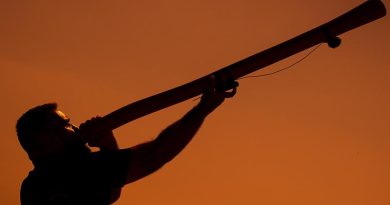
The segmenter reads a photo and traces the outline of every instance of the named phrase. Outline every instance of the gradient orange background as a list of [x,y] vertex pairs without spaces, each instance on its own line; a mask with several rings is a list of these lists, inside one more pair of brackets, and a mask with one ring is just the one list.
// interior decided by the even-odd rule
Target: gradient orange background
[[[210,116],[194,140],[176,159],[148,178],[126,186],[117,204],[224,205],[280,205],[284,204],[337,205],[386,205],[390,204],[390,81],[390,42],[390,18],[385,18],[340,36],[343,40],[342,46],[334,50],[324,45],[307,59],[290,70],[269,77],[242,80],[236,97],[228,101]],[[2,0],[0,4],[0,42],[1,126],[0,151],[1,163],[0,204],[18,205],[20,184],[32,166],[26,155],[17,142],[14,126],[17,119],[27,109],[39,104],[56,101],[76,125],[95,115],[104,115],[129,103],[188,82],[295,36],[336,17],[363,2],[363,0],[305,0],[257,1],[253,0],[187,1],[172,0],[156,1],[24,1]],[[165,127],[179,118],[197,102],[188,101],[128,124],[114,131],[121,147],[128,147],[153,138]],[[282,68],[303,57],[307,51],[258,72],[265,73]]]

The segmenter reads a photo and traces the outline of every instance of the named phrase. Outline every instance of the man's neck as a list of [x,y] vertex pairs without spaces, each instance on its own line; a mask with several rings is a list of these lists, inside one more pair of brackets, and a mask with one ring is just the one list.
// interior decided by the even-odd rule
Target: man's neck
[[76,150],[74,149],[70,150],[66,152],[53,153],[49,155],[43,156],[39,158],[30,160],[33,162],[35,168],[54,167],[62,166],[66,165],[70,163],[76,163],[86,159],[89,155],[91,153],[90,148],[86,147],[84,148],[80,148]]

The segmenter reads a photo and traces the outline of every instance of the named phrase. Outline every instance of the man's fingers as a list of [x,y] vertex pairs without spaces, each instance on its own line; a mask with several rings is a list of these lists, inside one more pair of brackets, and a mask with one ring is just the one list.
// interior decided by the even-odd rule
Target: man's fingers
[[225,92],[223,94],[224,98],[232,98],[237,92],[237,87],[233,87],[232,90],[233,91]]

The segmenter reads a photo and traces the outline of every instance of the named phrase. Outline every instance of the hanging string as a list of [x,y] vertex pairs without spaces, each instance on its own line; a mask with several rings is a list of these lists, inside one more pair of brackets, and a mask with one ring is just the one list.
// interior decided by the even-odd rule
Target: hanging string
[[321,43],[315,47],[307,54],[296,62],[284,68],[268,73],[257,75],[253,75],[245,76],[237,79],[239,80],[247,78],[251,78],[262,77],[276,74],[277,73],[284,71],[291,68],[304,60],[308,57],[323,44]]
[[[321,43],[316,46],[308,53],[300,59],[294,63],[284,68],[268,73],[257,75],[251,75],[242,77],[237,79],[238,80],[244,79],[247,78],[254,78],[267,76],[276,74],[277,73],[284,71],[291,68],[304,60],[308,57],[322,45],[322,43]],[[196,101],[200,99],[202,97],[197,97],[192,101]]]

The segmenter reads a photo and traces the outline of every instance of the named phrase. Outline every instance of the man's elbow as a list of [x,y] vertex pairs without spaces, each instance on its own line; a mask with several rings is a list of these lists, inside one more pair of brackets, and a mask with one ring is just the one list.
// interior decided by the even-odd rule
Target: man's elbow
[[129,170],[129,173],[126,180],[126,184],[134,182],[139,180],[152,174],[162,168],[166,163],[158,163],[160,164],[155,164],[146,166],[141,169],[137,169],[133,168],[132,170]]

